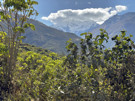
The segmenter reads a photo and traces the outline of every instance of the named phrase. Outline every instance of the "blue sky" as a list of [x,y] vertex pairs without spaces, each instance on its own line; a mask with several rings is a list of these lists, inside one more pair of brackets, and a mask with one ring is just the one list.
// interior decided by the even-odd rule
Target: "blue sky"
[[[59,20],[57,21],[53,19],[52,21],[52,18],[49,18],[49,14],[50,15],[53,13],[57,13],[58,16],[58,11],[65,12],[61,10],[68,10],[66,9],[75,10],[73,11],[80,10],[85,11],[86,7],[88,9],[94,8],[98,9],[99,8],[103,8],[103,11],[106,7],[107,8],[111,7],[111,11],[112,11],[117,8],[115,7],[118,5],[119,5],[127,7],[127,8],[122,11],[116,13],[118,14],[122,14],[128,12],[135,12],[135,0],[37,0],[39,4],[37,4],[39,5],[34,7],[38,10],[39,13],[39,17],[38,15],[37,20],[41,21],[42,22],[47,25],[51,25],[56,23],[60,23],[61,22],[57,22],[64,20],[59,17],[57,20]],[[48,17],[48,19],[40,19],[44,17]],[[69,11],[65,11],[69,13]],[[56,16],[56,15],[57,14],[53,15]],[[70,18],[72,16],[71,14]],[[61,13],[64,14],[66,13]],[[70,12],[72,12],[71,10]],[[110,12],[109,10],[108,12]],[[60,12],[59,14],[61,14]],[[69,22],[70,24],[70,21]]]

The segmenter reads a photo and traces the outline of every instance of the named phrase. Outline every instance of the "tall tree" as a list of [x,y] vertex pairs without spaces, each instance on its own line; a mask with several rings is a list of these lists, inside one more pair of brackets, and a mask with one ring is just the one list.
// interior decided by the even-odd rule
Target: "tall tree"
[[33,16],[38,15],[37,11],[34,9],[33,5],[37,5],[39,3],[34,0],[2,0],[0,3],[0,14],[1,20],[0,18],[1,24],[0,22],[0,27],[3,33],[7,32],[7,36],[5,37],[5,41],[3,42],[6,46],[8,50],[8,55],[4,56],[6,57],[6,65],[4,66],[3,67],[5,79],[5,84],[7,84],[8,89],[8,93],[11,93],[12,89],[12,85],[13,73],[15,69],[16,71],[16,63],[18,52],[19,46],[22,41],[23,38],[26,38],[21,34],[25,33],[25,29],[29,27],[31,27],[31,29],[35,30],[35,28],[33,24],[27,22],[28,18],[35,17]]

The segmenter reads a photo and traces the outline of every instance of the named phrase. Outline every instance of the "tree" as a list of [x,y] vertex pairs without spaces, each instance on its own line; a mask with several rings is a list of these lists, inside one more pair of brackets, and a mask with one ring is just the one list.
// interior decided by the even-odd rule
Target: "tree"
[[[116,101],[114,100],[121,101],[131,101],[135,99],[134,91],[135,91],[134,83],[135,79],[134,75],[135,71],[134,67],[135,61],[134,63],[135,57],[134,59],[135,54],[133,46],[132,35],[128,36],[126,36],[126,32],[122,30],[120,35],[118,35],[114,36],[111,40],[115,42],[115,46],[112,47],[112,49],[105,49],[104,45],[105,41],[108,42],[109,36],[108,38],[108,34],[105,30],[101,29],[100,30],[100,35],[96,35],[95,39],[91,33],[83,33],[80,35],[85,35],[85,37],[81,39],[80,46],[80,52],[77,51],[78,47],[70,40],[69,39],[67,48],[69,52],[69,53],[66,59],[66,70],[67,71],[71,68],[70,72],[67,72],[71,78],[66,77],[69,82],[70,80],[70,85],[66,88],[71,88],[66,91],[62,90],[70,95],[66,98],[71,98],[75,100],[89,99],[93,101]],[[68,85],[68,81],[67,84],[65,85]],[[73,84],[76,83],[76,85]]]
[[25,33],[25,29],[29,27],[31,27],[31,29],[35,30],[35,28],[33,24],[27,22],[30,17],[35,17],[33,16],[38,15],[37,11],[34,9],[33,5],[37,5],[38,3],[34,0],[2,0],[0,3],[0,7],[1,7],[0,11],[1,23],[0,27],[3,33],[7,32],[7,36],[6,36],[4,41],[3,42],[7,48],[8,52],[5,56],[6,60],[6,65],[3,66],[3,71],[5,71],[7,72],[4,72],[5,84],[7,84],[8,90],[6,90],[6,92],[11,93],[13,90],[13,86],[12,82],[13,78],[13,74],[16,69],[16,63],[18,52],[18,51],[20,44],[25,37],[26,36],[22,36],[23,33]]

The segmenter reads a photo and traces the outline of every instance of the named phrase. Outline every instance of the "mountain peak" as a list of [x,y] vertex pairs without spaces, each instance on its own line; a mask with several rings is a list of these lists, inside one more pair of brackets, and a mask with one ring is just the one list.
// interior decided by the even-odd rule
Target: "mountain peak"
[[70,23],[69,23],[66,25],[60,25],[62,26],[55,25],[51,26],[57,29],[61,30],[65,32],[75,33],[76,35],[80,36],[81,33],[88,32],[89,30],[94,28],[95,27],[99,25],[93,21],[87,22],[86,20],[85,22],[75,23],[76,22]]

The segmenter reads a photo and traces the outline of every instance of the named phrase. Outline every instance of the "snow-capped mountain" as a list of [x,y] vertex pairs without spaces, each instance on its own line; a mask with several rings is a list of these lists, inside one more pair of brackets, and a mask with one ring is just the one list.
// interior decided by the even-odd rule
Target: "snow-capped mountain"
[[68,25],[62,25],[64,24],[60,25],[61,24],[57,25],[57,24],[51,26],[57,29],[61,30],[65,32],[75,33],[76,35],[80,36],[81,33],[88,32],[94,28],[98,26],[100,26],[96,23],[91,21],[92,22],[85,22],[75,23],[74,21],[71,23],[66,24]]
[[109,44],[108,42],[107,47],[110,47],[114,45],[114,44],[111,40],[112,37],[121,33],[120,31],[124,30],[128,31],[127,32],[128,37],[131,33],[133,36],[132,40],[133,39],[135,42],[135,30],[134,32],[135,26],[135,12],[131,12],[121,15],[116,15],[112,17],[106,21],[101,25],[96,24],[94,21],[93,23],[87,22],[83,22],[77,23],[75,24],[74,22],[64,26],[63,27],[61,26],[54,25],[53,27],[57,28],[58,29],[62,30],[66,32],[70,32],[74,33],[79,36],[80,34],[85,32],[89,32],[93,33],[94,36],[98,35],[99,33],[100,35],[100,30],[101,28],[106,30],[108,32],[110,39]]

